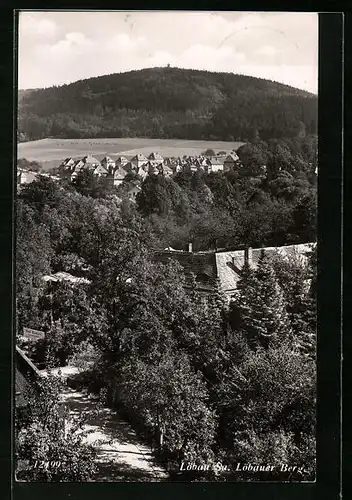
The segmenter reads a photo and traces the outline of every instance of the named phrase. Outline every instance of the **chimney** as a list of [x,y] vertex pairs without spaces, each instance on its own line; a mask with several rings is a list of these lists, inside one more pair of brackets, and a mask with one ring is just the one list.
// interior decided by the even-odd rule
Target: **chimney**
[[192,243],[190,242],[188,246],[188,249],[189,253],[192,253]]
[[244,263],[247,264],[251,265],[252,261],[252,248],[250,247],[246,247],[244,251]]

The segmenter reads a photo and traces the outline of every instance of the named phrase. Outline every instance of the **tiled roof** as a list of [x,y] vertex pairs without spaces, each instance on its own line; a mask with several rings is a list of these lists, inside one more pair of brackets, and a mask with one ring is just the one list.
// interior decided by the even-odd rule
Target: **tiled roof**
[[[244,264],[244,250],[235,250],[237,251],[219,252],[216,253],[216,265],[221,288],[226,293],[231,293],[236,289],[238,280],[240,279],[240,272]],[[264,248],[266,255],[273,256],[276,254],[286,257],[301,256],[304,258],[307,253],[311,251],[311,244],[301,244],[278,247],[268,247]],[[252,249],[250,252],[249,262],[252,267],[256,269],[261,254],[262,248],[257,249]]]
[[51,275],[47,275],[43,276],[43,280],[49,282],[47,281],[55,282],[64,281],[74,283],[90,283],[90,281],[85,278],[81,277],[74,276],[69,273],[61,271]]
[[[154,254],[154,261],[165,263],[170,259],[175,259],[180,263],[184,270],[186,281],[189,281],[191,273],[195,274],[197,284],[200,289],[210,291],[214,289],[219,281],[221,290],[227,295],[231,295],[237,287],[237,283],[240,278],[240,273],[244,263],[244,250],[217,252],[187,252],[175,250],[170,247],[163,251],[159,251]],[[266,254],[270,256],[277,254],[284,256],[299,256],[303,258],[311,251],[312,244],[300,244],[280,247],[268,247],[264,248]],[[252,267],[256,269],[261,254],[262,248],[250,250],[249,262]]]
[[116,164],[120,164],[123,165],[127,163],[128,163],[128,159],[126,157],[122,156],[121,156],[116,160]]
[[72,171],[77,172],[81,170],[84,166],[84,162],[81,160],[77,160],[74,164],[72,170]]
[[102,165],[98,165],[94,170],[94,174],[103,174],[107,175],[108,173],[108,172]]
[[223,163],[224,163],[222,158],[219,158],[213,157],[206,161],[210,165],[223,165]]
[[74,159],[70,157],[71,158],[66,158],[62,164],[62,166],[72,166],[75,162],[75,160]]
[[89,164],[93,164],[91,165],[98,164],[96,165],[100,164],[100,161],[91,155],[87,155],[89,156],[85,156],[82,160],[86,165]]

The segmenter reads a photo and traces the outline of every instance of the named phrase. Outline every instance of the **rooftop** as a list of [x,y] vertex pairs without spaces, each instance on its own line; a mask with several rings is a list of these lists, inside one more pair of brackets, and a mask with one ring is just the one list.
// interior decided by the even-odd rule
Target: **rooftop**
[[85,278],[73,276],[72,274],[65,272],[61,271],[54,274],[48,275],[43,276],[43,280],[47,282],[55,282],[64,281],[74,283],[85,283],[87,284],[91,282]]
[[[195,275],[198,286],[203,289],[213,290],[219,280],[221,290],[227,295],[231,295],[237,287],[237,283],[240,278],[240,274],[245,260],[245,250],[224,251],[212,252],[189,252],[176,250],[169,247],[166,249],[155,253],[154,257],[157,262],[166,263],[170,258],[178,261],[181,265],[189,282],[191,273]],[[253,268],[257,267],[262,249],[268,256],[280,255],[284,257],[297,257],[305,259],[307,255],[312,249],[312,243],[305,244],[291,245],[279,247],[269,247],[253,249],[249,249],[249,263]]]

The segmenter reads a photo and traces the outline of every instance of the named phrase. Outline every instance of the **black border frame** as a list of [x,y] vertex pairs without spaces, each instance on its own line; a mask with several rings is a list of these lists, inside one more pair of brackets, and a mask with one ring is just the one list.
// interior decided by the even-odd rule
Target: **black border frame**
[[[343,187],[342,162],[343,76],[342,69],[344,16],[340,13],[322,13],[319,19],[320,42],[319,55],[319,143],[318,274],[319,283],[318,302],[319,337],[318,341],[317,478],[315,483],[219,483],[63,483],[42,484],[14,483],[11,476],[12,416],[10,411],[12,396],[12,370],[11,366],[13,303],[13,214],[14,178],[13,160],[16,152],[16,145],[14,140],[15,112],[14,102],[16,65],[13,58],[14,44],[14,13],[12,8],[1,9],[0,24],[0,35],[1,49],[0,68],[3,94],[0,100],[0,119],[2,123],[0,138],[3,164],[0,170],[0,257],[2,264],[0,272],[0,302],[1,306],[0,323],[2,330],[0,341],[0,415],[2,428],[0,452],[1,476],[16,500],[36,498],[69,499],[88,498],[101,494],[106,498],[143,496],[143,498],[191,496],[210,497],[217,494],[228,498],[234,494],[238,500],[254,497],[276,499],[307,499],[332,500],[340,497],[341,461],[341,410],[340,406],[341,386],[341,309],[342,305],[341,288],[341,255],[342,193]],[[215,3],[208,6],[206,1],[202,6],[208,10],[229,10]],[[88,10],[91,6],[89,0],[83,7]],[[61,5],[61,9],[74,9],[70,6]],[[46,6],[38,10],[50,9]]]

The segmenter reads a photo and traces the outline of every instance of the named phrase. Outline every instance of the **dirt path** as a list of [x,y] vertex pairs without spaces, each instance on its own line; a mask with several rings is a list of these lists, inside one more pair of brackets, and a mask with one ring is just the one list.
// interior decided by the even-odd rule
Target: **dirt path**
[[[132,427],[118,416],[116,412],[106,407],[98,412],[98,416],[88,418],[85,429],[91,431],[86,440],[93,443],[97,440],[104,440],[103,444],[97,443],[99,471],[96,481],[138,481],[149,482],[166,480],[168,476],[167,472],[157,465],[149,447],[141,443]],[[72,415],[97,409],[97,400],[92,395],[67,388],[61,397],[67,404]]]

